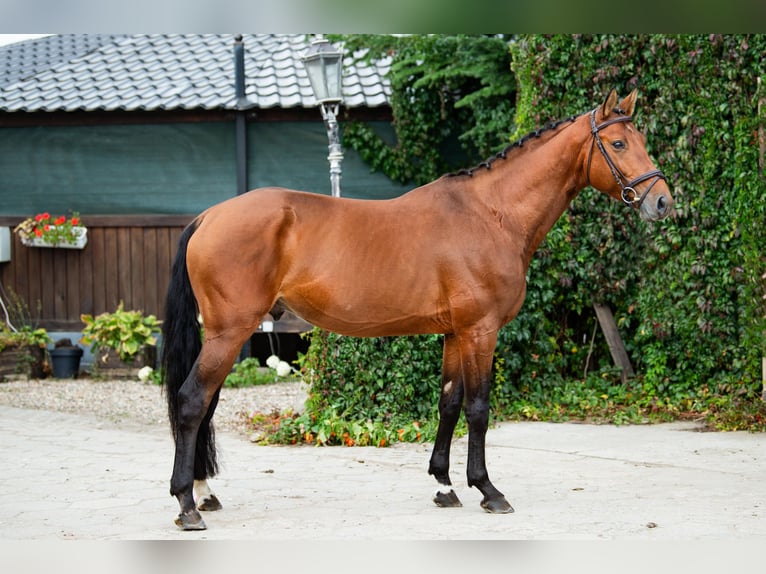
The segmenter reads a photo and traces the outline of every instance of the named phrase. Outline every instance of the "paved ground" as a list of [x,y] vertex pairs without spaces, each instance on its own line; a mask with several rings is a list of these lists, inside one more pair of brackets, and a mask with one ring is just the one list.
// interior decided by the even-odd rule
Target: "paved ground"
[[428,445],[398,445],[383,449],[369,448],[259,447],[233,434],[220,433],[222,472],[211,484],[225,506],[222,511],[206,514],[207,532],[179,532],[173,524],[178,504],[167,494],[172,455],[172,439],[164,426],[121,424],[80,415],[0,406],[0,446],[3,487],[0,491],[0,540],[140,540],[163,539],[337,540],[522,539],[546,540],[597,539],[624,540],[766,540],[766,434],[696,432],[694,423],[620,427],[574,424],[506,423],[489,431],[487,452],[490,475],[516,509],[513,515],[489,515],[479,508],[480,493],[464,486],[466,438],[457,440],[453,448],[453,479],[465,507],[457,509],[438,509],[429,500],[436,484],[426,472],[430,449]]

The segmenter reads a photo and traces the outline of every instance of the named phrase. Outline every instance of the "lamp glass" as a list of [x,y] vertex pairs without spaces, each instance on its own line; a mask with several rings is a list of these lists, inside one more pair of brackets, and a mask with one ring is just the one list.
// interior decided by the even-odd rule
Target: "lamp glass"
[[341,90],[342,54],[334,49],[325,39],[312,44],[303,60],[310,82],[318,103],[337,102],[342,101]]

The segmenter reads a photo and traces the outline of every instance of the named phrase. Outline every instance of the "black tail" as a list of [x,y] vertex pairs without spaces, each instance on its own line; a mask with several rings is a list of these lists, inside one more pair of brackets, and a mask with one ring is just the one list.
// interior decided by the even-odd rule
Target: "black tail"
[[[195,220],[182,233],[173,266],[165,304],[165,314],[162,326],[163,342],[161,362],[162,376],[168,403],[168,415],[174,439],[178,437],[178,394],[181,387],[194,368],[202,346],[197,304],[189,279],[186,262],[187,246],[190,239],[198,227],[199,221]],[[195,459],[194,478],[200,480],[213,476],[218,472],[212,416],[218,401],[217,392],[197,433]]]

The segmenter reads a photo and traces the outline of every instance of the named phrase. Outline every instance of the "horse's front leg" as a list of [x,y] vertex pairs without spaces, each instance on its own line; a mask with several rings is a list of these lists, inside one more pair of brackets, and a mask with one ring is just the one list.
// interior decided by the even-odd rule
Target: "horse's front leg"
[[439,426],[429,466],[429,474],[433,475],[439,484],[438,490],[434,493],[433,500],[436,505],[442,507],[460,507],[462,504],[454,491],[449,475],[449,466],[450,448],[454,430],[462,408],[463,396],[463,382],[459,349],[455,335],[445,335],[442,365],[442,390],[439,401]]
[[479,334],[473,333],[464,334],[458,337],[465,390],[465,413],[469,431],[467,473],[468,485],[477,487],[483,494],[481,505],[488,513],[506,513],[513,512],[513,508],[507,501],[502,493],[498,491],[489,479],[485,457],[485,442],[489,418],[489,401],[492,366],[497,332]]

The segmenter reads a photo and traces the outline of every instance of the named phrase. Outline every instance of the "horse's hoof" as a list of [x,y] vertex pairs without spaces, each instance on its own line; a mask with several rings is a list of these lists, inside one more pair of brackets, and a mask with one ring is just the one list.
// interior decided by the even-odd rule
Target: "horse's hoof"
[[481,506],[487,513],[500,514],[513,513],[514,511],[513,507],[509,504],[505,498],[501,496],[501,497],[493,499],[485,499],[481,501]]
[[214,511],[221,510],[223,507],[218,498],[214,494],[210,494],[210,495],[203,499],[198,505],[198,510],[203,511]]
[[179,513],[175,520],[175,524],[181,529],[185,531],[191,531],[206,530],[206,526],[198,511],[195,509],[185,512]]
[[442,507],[462,507],[462,504],[455,492],[450,488],[448,492],[443,492],[442,489],[436,491],[433,497],[433,501],[437,506]]

